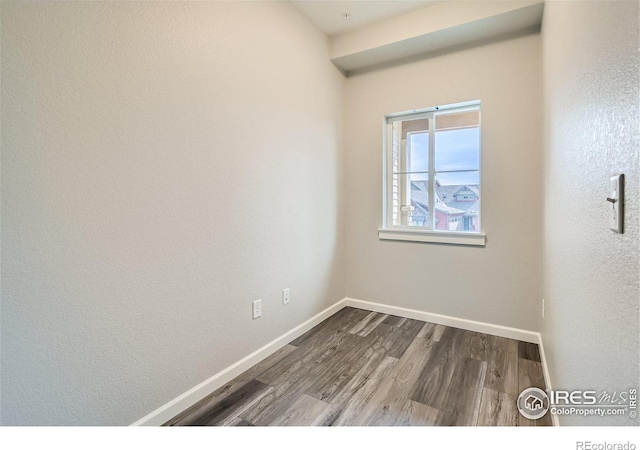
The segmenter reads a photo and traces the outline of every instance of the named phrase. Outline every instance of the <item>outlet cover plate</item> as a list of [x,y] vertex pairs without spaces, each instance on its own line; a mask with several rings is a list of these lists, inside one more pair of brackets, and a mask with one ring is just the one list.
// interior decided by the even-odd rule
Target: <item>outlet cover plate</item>
[[254,320],[260,317],[261,317],[261,299],[259,299],[252,302],[252,317]]
[[609,225],[611,230],[618,233],[623,233],[624,198],[624,174],[621,174],[610,177],[609,196],[607,199],[607,207],[609,211]]

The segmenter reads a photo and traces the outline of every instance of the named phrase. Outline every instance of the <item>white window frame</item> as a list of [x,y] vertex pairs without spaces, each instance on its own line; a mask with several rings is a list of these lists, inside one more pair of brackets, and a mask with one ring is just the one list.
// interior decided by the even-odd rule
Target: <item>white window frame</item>
[[[384,117],[383,128],[383,210],[382,227],[378,229],[378,235],[380,240],[412,241],[463,245],[482,246],[486,245],[486,236],[483,231],[482,210],[482,133],[480,124],[480,158],[478,171],[479,175],[479,208],[480,232],[456,231],[444,231],[435,229],[434,205],[435,155],[435,124],[434,117],[436,113],[446,112],[451,113],[481,108],[480,100],[473,101],[390,114]],[[393,225],[392,212],[392,189],[393,177],[392,164],[393,134],[392,130],[393,122],[413,119],[428,118],[430,123],[429,138],[429,168],[428,175],[429,215],[427,219],[431,226],[427,227]]]

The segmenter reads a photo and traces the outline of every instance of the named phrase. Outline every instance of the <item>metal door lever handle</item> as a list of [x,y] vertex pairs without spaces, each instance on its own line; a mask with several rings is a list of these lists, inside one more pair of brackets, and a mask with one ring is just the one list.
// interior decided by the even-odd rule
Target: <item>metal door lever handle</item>
[[607,199],[606,200],[612,203],[616,203],[617,201],[618,200],[613,198],[607,197]]

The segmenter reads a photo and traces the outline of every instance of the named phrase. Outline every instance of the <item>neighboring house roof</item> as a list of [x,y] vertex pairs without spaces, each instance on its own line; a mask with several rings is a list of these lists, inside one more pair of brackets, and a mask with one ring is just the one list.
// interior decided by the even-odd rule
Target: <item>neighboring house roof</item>
[[[455,194],[462,190],[470,190],[479,196],[479,191],[476,185],[438,185],[435,191],[434,208],[449,215],[455,215],[474,216],[478,214],[479,210],[479,200],[475,202],[463,201],[455,201]],[[421,213],[426,215],[428,210],[428,181],[411,181],[411,197],[413,206],[419,209]]]
[[465,201],[458,202],[454,201],[447,204],[452,207],[464,211],[465,216],[477,215],[479,211],[479,201],[473,202],[468,202],[470,201],[464,202]]
[[428,209],[426,206],[419,203],[415,203],[415,205],[413,205],[416,209],[413,214],[414,216],[418,215],[426,216],[424,217],[428,216]]
[[479,210],[480,206],[479,201],[475,203],[474,204],[474,205],[466,211],[464,215],[468,217],[475,216],[476,216],[479,214]]
[[458,192],[462,190],[468,190],[473,192],[479,196],[479,190],[477,186],[473,185],[437,185],[436,190],[437,198],[445,202],[448,207],[463,212],[465,216],[473,216],[478,214],[479,210],[479,200],[475,202],[463,201],[456,201],[455,197]]
[[412,185],[411,197],[412,201],[412,205],[416,208],[413,214],[413,217],[422,216],[426,219],[428,216],[428,193],[426,190],[426,185],[420,183],[415,185],[415,181]]
[[429,201],[427,188],[426,181],[411,181],[411,198],[413,202],[421,204],[424,208],[428,208]]
[[452,215],[456,214],[461,215],[465,213],[465,211],[448,205],[442,201],[438,201],[436,198],[436,204],[435,202],[434,208],[439,211],[444,212],[450,215]]
[[[477,186],[473,185],[464,185],[463,188],[466,188],[469,190],[473,191],[475,194],[479,196],[479,190]],[[460,189],[461,191],[462,189],[462,188]]]
[[443,201],[448,202],[453,199],[456,192],[460,190],[462,186],[458,185],[438,185],[436,188],[436,192],[439,198]]

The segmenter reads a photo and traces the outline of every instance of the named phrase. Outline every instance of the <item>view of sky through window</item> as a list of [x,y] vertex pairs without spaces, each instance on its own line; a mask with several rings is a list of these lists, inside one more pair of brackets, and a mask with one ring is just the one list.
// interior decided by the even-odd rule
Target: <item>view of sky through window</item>
[[[479,128],[474,127],[468,128],[452,130],[437,131],[435,135],[435,168],[436,172],[443,171],[479,170]],[[471,182],[468,178],[458,178],[463,174],[459,174],[449,178],[451,182],[440,182],[443,184],[465,184]]]
[[[464,129],[437,131],[435,137],[435,172],[448,171],[479,170],[479,148],[480,132],[478,127]],[[416,133],[411,135],[411,141],[410,148],[411,172],[428,172],[428,133]],[[469,172],[438,173],[438,179],[441,184],[446,185],[479,184],[479,173]],[[427,179],[416,174],[413,179]]]

